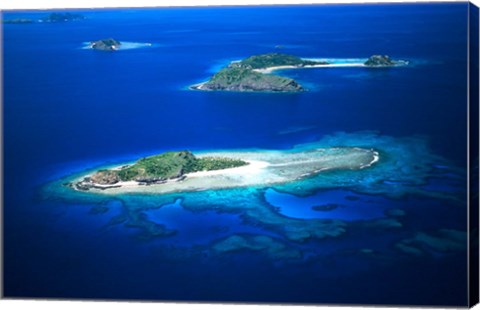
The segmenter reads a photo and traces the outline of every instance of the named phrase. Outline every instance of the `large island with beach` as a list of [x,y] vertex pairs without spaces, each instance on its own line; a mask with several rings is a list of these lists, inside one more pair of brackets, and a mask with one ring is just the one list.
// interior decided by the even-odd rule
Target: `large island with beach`
[[344,67],[369,67],[382,68],[408,65],[408,61],[394,60],[387,55],[374,55],[362,62],[354,63],[331,63],[324,60],[306,59],[291,55],[278,53],[269,53],[267,54],[255,55],[239,61],[232,62],[226,67],[222,69],[212,76],[208,81],[193,85],[189,88],[193,90],[212,91],[262,92],[302,92],[306,89],[295,80],[290,78],[272,74],[272,72],[279,70],[292,69],[319,68]]
[[189,151],[168,152],[140,159],[132,164],[127,164],[108,169],[101,169],[77,178],[66,184],[76,190],[112,194],[135,192],[158,193],[183,192],[250,186],[261,186],[286,183],[312,176],[328,170],[359,170],[369,167],[379,160],[379,154],[375,150],[353,147],[335,147],[294,151],[257,150],[253,151],[221,151],[203,152],[195,154]]
[[213,76],[209,81],[194,85],[190,88],[197,90],[212,91],[252,91],[275,92],[300,92],[305,90],[298,82],[290,78],[265,73],[273,68],[298,68],[311,67],[328,64],[325,62],[307,60],[291,55],[276,53],[268,53],[270,54],[255,55],[240,61],[230,63],[228,66],[222,69]]

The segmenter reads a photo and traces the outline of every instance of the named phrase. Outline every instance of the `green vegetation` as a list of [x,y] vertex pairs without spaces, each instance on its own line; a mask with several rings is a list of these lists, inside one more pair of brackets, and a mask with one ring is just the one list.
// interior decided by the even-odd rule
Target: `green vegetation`
[[188,151],[183,151],[179,152],[169,152],[153,156],[140,159],[133,165],[118,171],[118,175],[122,181],[126,181],[135,179],[156,178],[160,177],[166,179],[179,177],[183,174],[191,170],[195,163],[196,159],[192,153]]
[[260,73],[247,69],[234,67],[230,68],[224,68],[215,74],[208,83],[219,83],[223,84],[228,85],[234,84],[245,80],[250,79],[254,81],[258,81],[262,79],[263,75]]
[[120,46],[121,44],[122,43],[112,38],[107,38],[109,39],[105,39],[94,41],[92,41],[90,45],[93,49],[105,51],[113,51],[117,50]]
[[204,171],[219,170],[238,167],[242,166],[247,165],[247,162],[237,159],[218,157],[205,157],[201,158],[198,158],[194,166],[194,170],[190,172],[199,171]]
[[189,151],[181,151],[179,152],[169,152],[140,159],[135,164],[116,170],[101,170],[90,177],[91,181],[98,184],[114,184],[120,181],[129,181],[134,180],[136,181],[150,183],[162,181],[169,179],[179,178],[187,173],[202,171],[218,170],[243,166],[248,163],[237,159],[217,157],[211,157],[197,158]]
[[302,59],[298,57],[292,55],[276,53],[267,53],[269,54],[255,55],[247,58],[243,60],[238,63],[234,63],[233,65],[237,64],[244,68],[257,69],[262,69],[271,67],[282,66],[299,66],[299,67],[311,65],[327,64],[327,62],[322,62],[307,60]]
[[211,80],[202,85],[202,89],[218,90],[237,91],[302,91],[303,89],[297,82],[292,79],[280,76],[263,74],[249,69],[238,67],[229,67],[221,70],[212,77]]
[[258,91],[281,92],[295,92],[304,91],[303,87],[293,79],[270,74],[264,74],[254,70],[283,66],[303,67],[324,64],[328,64],[325,62],[321,62],[302,59],[298,57],[290,55],[277,53],[271,53],[259,55],[251,56],[239,62],[233,62],[228,67],[224,68],[218,72],[207,82],[193,88],[204,90],[241,91]]

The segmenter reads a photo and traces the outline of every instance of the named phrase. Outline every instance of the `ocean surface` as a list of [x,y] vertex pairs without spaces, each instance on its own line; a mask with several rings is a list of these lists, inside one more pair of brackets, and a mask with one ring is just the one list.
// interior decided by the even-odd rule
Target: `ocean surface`
[[[57,23],[3,24],[4,254],[4,297],[89,299],[174,300],[193,301],[466,306],[467,300],[467,172],[467,3],[445,4],[427,4],[281,6],[94,10],[74,11],[85,16],[84,20]],[[172,150],[290,149],[297,145],[370,147],[381,153],[379,164],[363,170],[329,172],[296,182],[275,186],[161,195],[134,194],[111,196],[76,192],[62,185],[71,177],[99,167],[129,162],[144,156]],[[305,58],[327,58],[343,63],[379,54],[410,61],[409,66],[377,69],[352,67],[276,71],[301,83],[309,91],[301,93],[243,93],[191,91],[188,86],[201,82],[232,61],[269,52],[281,52]],[[113,53],[85,49],[86,42],[111,37],[126,43],[127,48]],[[46,17],[47,11],[3,12],[3,19]]]

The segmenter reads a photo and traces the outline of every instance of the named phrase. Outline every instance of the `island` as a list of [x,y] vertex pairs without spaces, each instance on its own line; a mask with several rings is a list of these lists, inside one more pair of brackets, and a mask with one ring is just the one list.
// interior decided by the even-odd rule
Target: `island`
[[365,66],[370,67],[386,67],[399,66],[403,66],[408,64],[408,61],[400,60],[393,60],[387,55],[372,55],[364,64]]
[[267,53],[269,54],[255,55],[240,61],[230,63],[227,67],[222,69],[213,76],[209,81],[194,85],[190,88],[195,90],[216,91],[233,91],[278,92],[300,92],[305,90],[299,83],[290,78],[263,73],[269,73],[274,70],[282,69],[314,67],[328,64],[327,62],[308,60],[291,55],[278,53]]
[[267,75],[248,69],[237,67],[229,67],[221,70],[217,73],[207,82],[193,86],[193,89],[201,90],[220,91],[235,91],[278,92],[297,92],[304,91],[304,88],[296,81],[290,78],[273,75]]
[[55,23],[75,21],[82,20],[86,18],[80,14],[70,13],[52,13],[45,17],[39,19],[25,18],[18,18],[2,20],[4,24],[21,24],[44,23]]
[[17,18],[15,19],[11,19],[3,20],[3,23],[6,24],[29,24],[34,23],[34,20],[27,18]]
[[126,164],[107,169],[100,169],[75,178],[65,185],[75,190],[107,194],[118,194],[132,192],[163,193],[197,191],[250,186],[267,186],[271,184],[280,184],[302,179],[330,170],[360,170],[371,166],[379,160],[379,154],[376,150],[353,147],[334,147],[297,151],[256,150],[252,151],[222,151],[202,152],[195,154],[188,150],[167,152],[157,155],[146,157],[138,160],[132,164]]
[[72,13],[51,13],[51,14],[44,18],[40,19],[40,22],[49,22],[54,23],[63,22],[76,21],[85,19],[84,15]]
[[108,38],[110,39],[104,39],[90,42],[90,48],[97,50],[104,51],[115,51],[119,49],[122,43],[112,38]]
[[114,185],[120,182],[134,181],[141,185],[161,184],[165,183],[169,180],[182,180],[186,174],[201,171],[211,171],[238,167],[247,165],[247,162],[241,160],[219,157],[209,157],[197,158],[189,151],[169,152],[140,159],[135,164],[123,166],[119,168],[110,170],[100,170],[76,185],[82,189],[99,186],[102,190],[110,185]]
[[408,65],[408,61],[400,60],[393,60],[387,55],[374,55],[370,57],[365,61],[357,61],[353,62],[349,61],[339,62],[332,58],[332,62],[322,60],[306,59],[291,55],[279,53],[269,53],[265,54],[251,56],[242,60],[232,62],[226,67],[217,72],[207,81],[190,86],[191,90],[214,91],[258,92],[302,92],[307,90],[294,79],[272,74],[272,71],[288,69],[322,68],[343,67],[367,67],[382,68]]

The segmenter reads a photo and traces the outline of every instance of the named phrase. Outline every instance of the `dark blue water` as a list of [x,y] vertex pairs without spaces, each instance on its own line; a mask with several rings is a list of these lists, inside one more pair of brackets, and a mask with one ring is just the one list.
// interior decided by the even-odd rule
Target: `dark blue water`
[[[466,165],[467,3],[451,4],[391,5],[339,5],[296,7],[146,9],[142,10],[100,10],[80,12],[86,20],[64,23],[5,24],[3,28],[4,58],[4,176],[5,296],[14,297],[89,298],[334,303],[466,305],[466,252],[445,252],[422,245],[425,255],[412,256],[396,250],[395,244],[420,232],[436,233],[440,229],[466,230],[465,194],[462,190]],[[423,197],[420,209],[397,198],[378,196],[372,204],[345,199],[345,195],[329,195],[331,203],[352,204],[341,210],[312,212],[341,212],[331,218],[353,221],[346,234],[336,238],[298,243],[286,239],[282,231],[254,221],[247,212],[227,212],[218,206],[229,202],[212,200],[212,210],[195,211],[183,209],[182,194],[162,203],[151,197],[117,198],[49,198],[42,194],[42,186],[52,180],[99,165],[122,162],[167,150],[187,149],[196,150],[246,148],[288,149],[297,144],[316,141],[337,131],[354,132],[370,130],[392,137],[425,136],[432,153],[444,158],[460,177],[418,185],[424,191],[455,193],[457,200],[446,200],[437,196]],[[307,87],[310,91],[298,94],[233,93],[188,91],[188,86],[205,80],[229,61],[263,53],[279,51],[275,46],[282,45],[281,52],[312,58],[366,58],[375,53],[410,60],[412,66],[386,69],[342,68],[282,71]],[[287,266],[265,249],[266,258],[248,250],[219,256],[210,253],[209,243],[234,234],[248,236],[262,233],[305,253],[303,262]],[[85,42],[110,37],[127,42],[152,43],[150,47],[106,53],[82,49]],[[397,230],[372,224],[369,220],[387,217],[384,210],[404,207],[406,214]],[[170,237],[147,236],[135,223],[138,218],[172,229]],[[311,212],[297,212],[298,199],[281,201],[296,212],[281,214],[298,220],[315,218]],[[6,12],[3,18],[43,17],[47,12]],[[92,211],[97,206],[107,206],[105,213]],[[283,206],[271,203],[269,211]],[[338,189],[352,196],[350,189]],[[356,250],[367,247],[374,252]],[[348,213],[356,205],[364,206]]]

